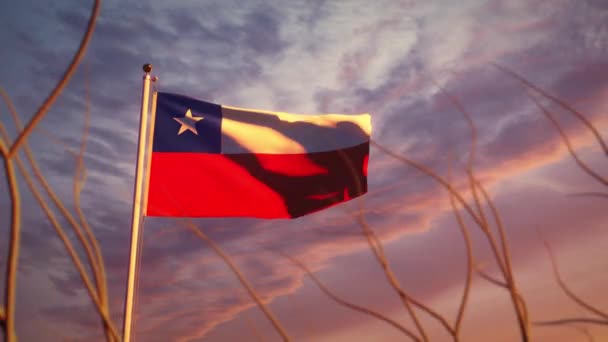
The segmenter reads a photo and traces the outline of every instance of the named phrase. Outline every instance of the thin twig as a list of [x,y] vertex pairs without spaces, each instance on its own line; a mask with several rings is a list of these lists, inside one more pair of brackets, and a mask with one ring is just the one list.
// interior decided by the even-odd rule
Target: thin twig
[[586,337],[589,342],[593,342],[595,341],[592,334],[590,332],[587,327],[581,327],[574,325],[570,327],[578,331]]
[[489,274],[482,270],[476,267],[476,273],[482,277],[482,278],[491,283],[497,286],[502,287],[506,289],[509,287],[506,283],[499,280],[489,275]]
[[1,327],[6,337],[6,331],[5,318],[5,312],[3,306],[0,306],[0,329]]
[[[454,325],[454,334],[455,338],[457,340],[463,319],[472,283],[473,265],[473,255],[471,238],[467,227],[458,209],[454,200],[454,196],[450,193],[448,193],[452,210],[454,214],[463,238],[465,244],[466,260],[465,283],[463,287],[463,292]],[[448,173],[448,182],[451,182],[451,166]]]
[[[480,268],[479,267],[478,265],[475,265],[475,272],[485,280],[496,286],[501,287],[507,290],[509,290],[509,285],[508,287],[507,283],[501,281],[491,276]],[[524,301],[523,297],[518,293],[516,293],[516,298],[519,304],[519,305],[523,305]]]
[[[47,216],[56,232],[63,243],[66,250],[74,263],[89,294],[98,312],[104,320],[111,331],[114,338],[118,341],[118,336],[117,332],[109,318],[109,315],[106,308],[102,307],[96,292],[79,257],[66,234],[48,205],[33,182],[18,154],[15,158],[16,159],[17,165],[27,184],[30,190]],[[0,133],[6,139],[8,135],[3,125],[0,124]]]
[[608,145],[602,137],[598,130],[594,126],[591,121],[586,118],[586,116],[581,113],[565,102],[558,98],[548,93],[532,83],[511,69],[497,63],[493,62],[492,64],[497,68],[517,79],[521,83],[535,90],[542,95],[547,98],[553,101],[569,112],[576,117],[592,132],[605,154],[608,155]]
[[52,142],[62,147],[64,151],[73,156],[75,160],[78,156],[78,153],[70,146],[65,142],[63,141],[56,135],[43,126],[39,126],[41,127],[37,127],[37,132],[40,136],[44,136],[50,140]]
[[[436,82],[432,80],[439,90],[441,94],[449,100],[465,119],[469,127],[471,139],[468,160],[467,159],[466,173],[475,206],[477,210],[481,223],[480,228],[488,240],[493,252],[496,261],[500,269],[505,276],[507,273],[506,266],[498,251],[497,246],[478,194],[476,182],[474,174],[474,167],[477,145],[477,128],[472,117],[459,100],[449,92]],[[465,234],[466,228],[462,219],[459,213],[455,208],[454,197],[452,193],[449,194],[451,206],[456,214],[459,225]],[[469,255],[468,274],[470,278],[472,275],[472,255]],[[460,323],[459,318],[456,322]]]
[[[4,158],[4,165],[11,202],[11,222],[5,286],[5,316],[4,323],[5,337],[7,342],[16,342],[17,338],[15,330],[16,292],[17,288],[16,284],[17,280],[18,264],[20,248],[21,226],[21,198],[12,159],[5,155]],[[4,141],[0,141],[0,145],[3,151],[7,151]]]
[[4,307],[0,306],[0,326],[5,334],[6,337],[5,315]]
[[604,185],[608,187],[608,180],[596,172],[592,169],[584,162],[579,158],[567,135],[559,123],[548,109],[540,103],[540,101],[534,96],[526,92],[528,96],[535,104],[539,108],[543,114],[550,122],[558,132],[560,136],[571,156],[579,167],[585,172],[593,178]]
[[[462,206],[476,224],[480,227],[486,226],[486,223],[481,219],[453,186],[448,182],[429,168],[410,159],[394,152],[375,141],[370,139],[371,144],[379,149],[383,152],[404,163],[414,168],[430,177],[445,188]],[[495,242],[490,244],[494,246],[494,250],[497,250]],[[493,240],[489,234],[491,243]],[[495,254],[498,255],[497,251]]]
[[[449,191],[460,203],[479,227],[483,227],[485,224],[480,218],[466,202],[463,198],[447,181],[425,166],[398,154],[383,146],[374,140],[370,140],[373,146],[378,148],[385,153],[431,177]],[[517,302],[517,295],[513,300],[516,309],[516,313],[518,320],[527,320],[525,313],[520,312]],[[524,341],[526,341],[528,327],[520,321],[520,328],[523,335]],[[488,234],[495,256],[499,255],[491,234]],[[505,271],[505,276],[508,276]]]
[[[398,295],[404,306],[414,323],[421,336],[423,341],[429,341],[423,326],[418,319],[411,305],[412,304],[416,305],[412,297],[407,294],[402,288],[392,270],[385,255],[382,243],[373,230],[365,221],[364,210],[364,197],[359,200],[359,210],[354,216],[356,221],[360,224],[362,231],[377,261],[381,267],[390,285]],[[339,156],[349,168],[350,174],[354,182],[357,186],[357,192],[361,194],[362,190],[359,186],[361,183],[352,161],[345,153],[341,152]],[[446,325],[448,330],[450,330],[449,326],[443,317],[439,315],[421,303],[417,302],[419,307],[426,311]]]
[[533,325],[542,326],[551,326],[571,324],[573,323],[601,325],[604,326],[608,326],[608,321],[600,319],[592,318],[567,318],[563,319],[553,320],[541,321],[537,321],[533,322]]
[[[549,243],[541,236],[544,246],[547,251],[552,267],[553,273],[557,281],[559,286],[566,295],[573,301],[581,307],[594,314],[602,318],[608,322],[608,314],[586,302],[574,293],[566,284],[561,276],[558,268],[556,259],[552,249]],[[541,235],[539,230],[536,231]]]
[[[518,305],[517,292],[512,273],[508,248],[504,232],[497,210],[491,205],[492,211],[498,223],[498,229],[500,234],[502,246],[502,257],[498,250],[497,245],[483,210],[477,191],[478,187],[486,196],[486,202],[488,202],[488,197],[480,183],[475,179],[473,170],[477,140],[477,130],[472,117],[456,97],[453,96],[438,84],[433,81],[440,91],[455,107],[463,116],[466,120],[470,128],[471,134],[471,144],[467,166],[467,174],[476,207],[478,211],[479,218],[477,223],[486,236],[490,244],[495,258],[498,265],[508,282],[509,286],[508,288],[512,298],[518,320],[523,341],[529,341],[529,336],[527,318],[527,313],[524,305]],[[453,201],[452,193],[449,200]]]
[[[4,306],[0,305],[0,326],[3,330],[5,338],[7,337],[6,326],[6,316]],[[7,151],[6,150],[6,143],[2,137],[0,137],[0,153],[4,159],[6,155]]]
[[[421,334],[423,341],[428,341],[428,337],[424,328],[418,319],[416,314],[411,306],[412,304],[427,313],[434,318],[453,336],[455,336],[453,329],[442,315],[432,309],[414,298],[404,291],[391,268],[383,248],[383,244],[373,230],[365,220],[364,198],[360,198],[359,203],[359,210],[354,216],[356,221],[360,224],[364,236],[382,270],[390,285],[398,295],[420,334]],[[347,156],[340,154],[342,158],[349,167],[350,171],[356,185],[360,183],[351,160]]]
[[470,129],[471,141],[466,171],[471,191],[475,205],[479,215],[480,220],[483,224],[480,227],[487,238],[493,250],[495,258],[499,267],[503,273],[506,273],[506,266],[501,256],[496,247],[496,243],[492,233],[477,191],[478,188],[476,179],[474,175],[474,167],[477,145],[477,128],[471,115],[458,99],[433,80],[433,81],[443,95],[449,100],[465,119]]
[[[94,269],[96,282],[102,307],[109,311],[108,294],[107,296],[106,275],[103,257],[99,244],[90,227],[82,209],[80,196],[86,180],[86,168],[84,164],[84,155],[87,146],[91,115],[90,100],[90,89],[89,74],[87,64],[84,65],[85,87],[85,112],[83,130],[80,149],[76,159],[76,168],[73,180],[73,194],[74,206],[81,226],[84,232],[87,241],[94,254],[93,260],[89,259],[91,263],[95,265]],[[101,323],[104,324],[104,333],[108,342],[111,342],[111,336],[103,318]]]
[[248,293],[254,300],[284,341],[291,341],[290,337],[277,319],[263,302],[252,286],[227,254],[212,240],[208,236],[192,223],[189,221],[182,221],[185,227],[187,228],[202,240],[206,242],[222,260],[226,263],[242,285],[246,289]]
[[[26,138],[23,145],[23,151],[37,179],[51,199],[72,227],[76,236],[82,244],[94,275],[97,289],[104,312],[109,312],[107,296],[107,292],[105,272],[103,260],[100,248],[86,221],[81,218],[81,223],[84,223],[83,228],[88,235],[89,239],[84,235],[78,223],[54,191],[43,175]],[[12,101],[4,89],[0,86],[0,96],[6,104],[19,132],[23,127],[21,121]],[[80,208],[79,196],[75,195],[75,203],[76,209],[79,215],[83,214]],[[77,176],[80,174],[79,163],[76,170],[75,187],[78,183]],[[107,331],[107,327],[104,322],[104,331]],[[17,154],[18,164],[21,163]],[[83,139],[86,139],[86,135],[83,135]],[[6,131],[3,136],[7,137]],[[85,132],[87,131],[85,121]],[[89,117],[88,113],[85,117]]]
[[420,323],[411,305],[413,305],[426,312],[441,323],[444,328],[451,334],[453,334],[453,330],[445,318],[429,307],[414,298],[405,291],[403,289],[389,264],[387,259],[380,249],[374,246],[381,244],[376,236],[367,223],[363,215],[357,217],[357,221],[361,226],[368,241],[368,242],[390,285],[398,295],[406,309],[412,318],[417,329],[421,335],[423,341],[428,341],[428,337],[423,327]]
[[[255,337],[256,341],[260,342],[264,342],[265,341],[262,334],[260,332],[255,323],[246,313],[243,313],[247,326],[249,327]],[[235,289],[235,293],[243,305],[247,304],[242,295],[241,296],[241,291],[238,290],[240,289]]]
[[459,202],[474,221],[480,227],[484,225],[480,218],[452,185],[427,167],[408,158],[398,154],[385,147],[374,140],[370,139],[371,144],[381,150],[381,151],[406,164],[429,176],[442,186],[453,195],[455,199]]
[[348,308],[371,316],[387,323],[400,331],[415,341],[420,341],[420,338],[397,322],[379,313],[372,310],[349,302],[337,296],[330,290],[309,270],[307,266],[295,258],[287,254],[280,251],[274,251],[287,259],[304,271],[319,288],[324,293],[334,301],[339,304]]
[[503,223],[501,217],[497,208],[481,183],[477,180],[476,185],[480,190],[486,202],[490,208],[498,229],[505,266],[505,279],[507,280],[508,288],[512,301],[514,305],[523,340],[526,341],[530,340],[529,331],[528,310],[522,295],[518,291],[512,268],[509,247]]
[[28,123],[23,131],[21,131],[16,140],[8,150],[7,158],[10,159],[18,150],[21,145],[39,122],[40,122],[49,109],[63,90],[75,72],[80,62],[84,56],[94,31],[96,20],[99,14],[101,0],[94,0],[94,2],[85,33],[81,41],[78,49],[74,55],[70,64],[60,80]]
[[472,170],[467,170],[467,176],[473,197],[473,200],[479,213],[482,224],[480,228],[482,232],[488,241],[494,258],[502,274],[509,283],[510,275],[509,270],[504,259],[505,255],[501,253],[498,247],[498,244],[485,214],[478,191],[481,185],[480,184],[474,175]]

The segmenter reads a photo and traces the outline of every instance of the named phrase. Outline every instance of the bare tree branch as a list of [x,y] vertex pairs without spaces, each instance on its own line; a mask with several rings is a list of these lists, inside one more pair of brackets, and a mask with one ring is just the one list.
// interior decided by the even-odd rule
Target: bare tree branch
[[586,310],[604,319],[608,323],[608,314],[595,307],[588,303],[583,300],[572,291],[566,284],[560,274],[555,256],[550,245],[542,236],[540,230],[537,229],[538,234],[540,235],[551,262],[552,268],[553,273],[557,281],[559,286],[566,295],[573,301],[581,307]]
[[[404,291],[394,274],[387,260],[382,243],[373,230],[366,222],[364,212],[364,198],[361,198],[358,202],[360,206],[358,211],[354,215],[355,220],[361,226],[362,232],[372,252],[382,269],[389,284],[397,294],[421,336],[423,341],[428,341],[428,337],[415,312],[412,307],[413,304],[426,311],[441,322],[450,333],[452,331],[447,322],[443,317],[421,303],[416,301]],[[359,185],[361,183],[351,159],[341,151],[340,157],[349,168],[350,174],[355,184]],[[358,193],[362,192],[361,188],[357,186]]]
[[[491,247],[496,261],[503,274],[507,275],[507,268],[505,262],[498,251],[496,243],[485,214],[477,190],[478,186],[474,174],[474,165],[476,153],[477,141],[477,129],[471,115],[457,98],[448,92],[433,79],[433,83],[439,88],[441,94],[447,98],[462,115],[466,120],[470,130],[471,141],[466,169],[467,176],[474,203],[478,213],[481,225],[478,225],[486,237]],[[457,216],[457,220],[463,234],[468,236],[464,222],[456,208],[454,201],[454,195],[450,192],[450,203],[453,210]],[[469,285],[470,287],[470,278],[472,275],[472,254],[468,254],[468,269],[467,269]],[[522,330],[522,336],[527,335]],[[505,258],[509,256],[503,254]],[[459,318],[456,322],[460,323]],[[451,173],[451,169],[448,171]]]
[[[465,244],[466,260],[465,283],[463,287],[463,292],[454,325],[454,335],[458,337],[467,303],[472,284],[473,264],[473,252],[471,238],[467,227],[458,209],[454,200],[454,196],[450,193],[449,194],[450,204]],[[451,182],[451,166],[448,173],[448,182]]]
[[[76,159],[76,168],[73,180],[73,194],[74,206],[81,226],[84,233],[84,238],[88,243],[88,248],[92,250],[93,255],[88,258],[95,273],[95,278],[101,304],[103,308],[109,311],[109,307],[106,282],[106,275],[103,257],[99,244],[90,227],[82,209],[80,196],[86,180],[86,168],[84,164],[84,154],[87,146],[91,115],[90,102],[90,84],[88,68],[86,64],[84,65],[85,85],[85,112],[83,130],[80,149]],[[105,320],[101,319],[104,326],[104,333],[108,342],[112,341],[110,332]]]
[[73,75],[82,59],[84,56],[94,31],[96,20],[99,14],[101,0],[94,0],[94,2],[85,33],[75,54],[70,64],[60,80],[28,123],[23,131],[21,131],[14,143],[9,147],[7,158],[9,159],[13,157],[21,145],[44,116],[63,90]]
[[[481,227],[488,239],[493,250],[494,255],[497,259],[499,266],[501,265],[500,253],[498,250],[497,245],[489,229],[484,229],[487,225],[473,210],[458,192],[445,180],[427,167],[408,158],[400,155],[381,145],[374,140],[370,140],[373,146],[378,148],[385,153],[402,162],[416,169],[432,178],[445,188],[458,200],[463,207],[479,227]],[[527,322],[527,315],[522,298],[518,298],[518,294],[512,292],[515,290],[512,283],[509,283],[508,289],[511,294],[523,339],[525,341],[529,341]],[[510,277],[506,268],[500,268],[507,279]]]
[[[527,318],[527,311],[523,301],[519,305],[517,290],[512,271],[508,246],[502,223],[499,214],[481,184],[474,176],[474,164],[477,141],[477,129],[471,115],[464,107],[457,98],[453,96],[437,83],[433,81],[440,91],[455,107],[463,116],[466,120],[469,126],[471,134],[471,144],[467,166],[467,173],[469,184],[481,223],[480,227],[486,236],[491,246],[496,262],[508,281],[509,287],[508,287],[516,313],[523,342],[530,340]],[[502,248],[502,254],[498,250],[497,245],[484,212],[479,196],[478,197],[477,189],[481,190],[485,200],[489,205],[497,224]],[[450,199],[453,203],[453,197],[450,193]]]
[[[509,286],[504,282],[497,279],[491,276],[480,268],[478,265],[475,265],[475,272],[485,280],[496,286],[501,287],[507,290],[509,290]],[[523,297],[518,293],[516,293],[516,300],[518,301],[519,305],[525,305],[525,303]],[[528,320],[528,318],[525,319]]]
[[499,211],[486,191],[478,180],[477,184],[484,198],[491,210],[496,223],[499,234],[503,256],[504,256],[505,266],[505,278],[507,282],[512,301],[515,306],[517,316],[522,332],[522,338],[526,341],[530,339],[529,334],[529,330],[528,311],[524,300],[517,288],[513,273],[507,237],[505,231]]
[[593,178],[604,185],[608,187],[608,180],[599,174],[589,167],[586,163],[581,160],[576,152],[573,147],[568,137],[557,120],[553,116],[551,112],[544,106],[540,102],[536,97],[526,92],[528,96],[535,104],[539,108],[543,114],[550,122],[558,132],[560,136],[571,156],[579,167],[585,172]]
[[246,289],[248,293],[254,300],[271,323],[275,329],[280,335],[284,341],[291,341],[289,336],[281,324],[263,302],[252,286],[227,254],[212,240],[203,232],[191,222],[186,220],[182,220],[183,225],[198,237],[209,245],[214,251],[229,267],[236,276],[241,284]]
[[[16,342],[17,338],[15,330],[16,292],[17,288],[16,284],[17,278],[21,231],[21,198],[12,159],[6,155],[4,158],[4,165],[11,202],[11,219],[8,255],[5,284],[5,315],[4,324],[5,338],[7,342]],[[7,150],[4,141],[0,141],[0,145],[3,151]]]
[[295,258],[287,254],[280,251],[275,251],[275,253],[279,254],[290,261],[304,271],[319,288],[320,290],[337,303],[350,309],[369,315],[390,325],[399,330],[411,339],[415,341],[420,341],[420,338],[397,322],[383,315],[372,310],[349,302],[337,296],[322,283],[304,264]]
[[[419,301],[406,292],[401,286],[397,278],[391,268],[386,257],[381,250],[376,249],[373,247],[376,243],[381,245],[378,238],[368,225],[363,216],[357,217],[357,221],[362,227],[374,254],[384,273],[390,285],[395,291],[414,320],[414,323],[419,322],[414,312],[411,307],[411,304],[424,311],[439,322],[447,331],[450,335],[454,336],[454,330],[443,316],[428,306]],[[419,324],[419,331],[421,334],[424,341],[428,339],[427,335],[421,324]],[[374,238],[377,242],[374,242]]]
[[593,336],[590,332],[587,327],[581,327],[574,325],[570,327],[578,331],[586,337],[586,339],[590,342],[594,342],[594,340]]
[[[260,342],[264,342],[265,341],[263,336],[260,332],[255,323],[250,317],[250,316],[245,313],[243,313],[243,315],[245,319],[247,325],[252,332],[253,336],[255,336],[256,341]],[[235,294],[239,299],[243,305],[246,305],[246,302],[238,288],[235,288]]]
[[5,311],[3,306],[0,306],[0,328],[2,328],[5,333],[5,337],[6,336],[5,327],[5,320],[6,316],[5,315]]
[[600,319],[592,318],[567,318],[563,319],[553,320],[541,321],[537,321],[533,322],[533,325],[542,326],[554,326],[565,325],[574,323],[581,324],[592,324],[597,325],[608,326],[608,322],[604,320]]
[[[100,316],[105,320],[106,324],[110,329],[115,340],[119,340],[117,332],[109,318],[108,310],[102,307],[97,294],[77,253],[70,241],[68,237],[34,183],[19,156],[16,155],[15,159],[28,187],[43,210],[59,237],[76,267],[79,274]],[[0,124],[0,133],[6,138],[8,135],[3,125]]]
[[[96,285],[98,293],[104,311],[109,312],[107,297],[107,292],[105,270],[101,251],[95,238],[86,221],[81,218],[81,223],[84,222],[83,229],[88,234],[88,238],[83,233],[81,228],[74,218],[54,191],[43,175],[38,165],[31,149],[26,139],[23,144],[23,150],[28,161],[37,179],[51,199],[71,226],[84,249],[95,278]],[[6,104],[18,130],[20,132],[23,126],[12,101],[4,89],[0,86],[0,96]],[[84,169],[78,162],[84,150],[77,157],[77,167],[74,181],[75,191],[79,193],[74,195],[76,209],[79,215],[83,215],[80,209],[80,204],[79,191],[81,191],[82,187],[78,178]],[[84,144],[86,142],[90,112],[87,101],[87,108],[85,112],[85,129],[83,134]],[[106,331],[106,336],[109,336],[107,332],[108,328],[104,319],[104,331]],[[22,165],[18,154],[16,156],[18,165]],[[8,139],[6,132],[2,132],[6,139]],[[25,170],[23,166],[19,166],[21,170]]]
[[437,182],[453,195],[456,200],[462,205],[465,210],[475,222],[479,226],[483,228],[484,224],[478,216],[454,187],[436,173],[427,167],[408,158],[394,152],[380,144],[375,140],[370,139],[371,144],[386,154],[416,169],[422,173],[425,174]]
[[604,140],[599,132],[589,120],[581,113],[565,102],[558,98],[548,93],[532,83],[511,69],[499,64],[494,62],[493,65],[497,68],[510,75],[516,79],[521,83],[526,86],[536,91],[545,97],[553,101],[569,112],[576,117],[592,132],[605,154],[608,155],[608,144]]
[[482,278],[491,283],[497,286],[502,287],[506,289],[509,286],[504,282],[499,280],[491,276],[487,273],[478,267],[476,265],[476,273],[482,277]]

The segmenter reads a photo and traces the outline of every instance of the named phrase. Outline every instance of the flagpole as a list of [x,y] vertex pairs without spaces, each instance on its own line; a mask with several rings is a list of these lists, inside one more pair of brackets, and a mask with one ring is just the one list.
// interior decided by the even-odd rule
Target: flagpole
[[151,64],[145,64],[143,67],[144,74],[143,79],[143,85],[138,147],[134,189],[133,199],[132,222],[130,252],[124,314],[123,327],[123,342],[130,342],[132,321],[132,315],[134,298],[137,260],[138,258],[139,236],[139,229],[141,221],[142,187],[142,177],[144,173],[144,161],[146,145],[146,135],[149,99],[151,78],[150,73],[153,70]]
[[[153,146],[153,141],[155,126],[156,111],[157,97],[158,93],[156,90],[152,92],[152,106],[151,111],[147,145],[146,150],[146,156],[144,181],[143,185],[144,187],[143,192],[144,192],[142,208],[143,212],[143,216],[147,216],[147,211],[148,197],[147,195],[149,187],[151,158]],[[155,84],[158,80],[158,77],[154,76],[152,80]]]

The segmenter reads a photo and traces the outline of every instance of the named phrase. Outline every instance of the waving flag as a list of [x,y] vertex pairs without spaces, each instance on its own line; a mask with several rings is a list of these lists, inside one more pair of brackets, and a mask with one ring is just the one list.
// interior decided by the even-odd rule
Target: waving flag
[[371,129],[371,120],[368,114],[350,115],[334,114],[304,115],[237,108],[210,103],[176,94],[158,93],[150,170],[146,216],[296,218],[363,195],[367,190],[367,167]]

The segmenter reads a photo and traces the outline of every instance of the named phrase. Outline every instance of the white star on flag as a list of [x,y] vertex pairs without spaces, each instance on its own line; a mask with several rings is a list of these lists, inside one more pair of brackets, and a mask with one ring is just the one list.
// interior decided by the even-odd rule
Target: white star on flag
[[193,117],[190,109],[188,109],[185,115],[185,117],[178,118],[174,117],[173,119],[180,123],[181,125],[179,130],[178,135],[180,135],[187,130],[188,130],[197,135],[198,135],[198,133],[196,127],[196,122],[200,121],[204,119],[203,117]]

